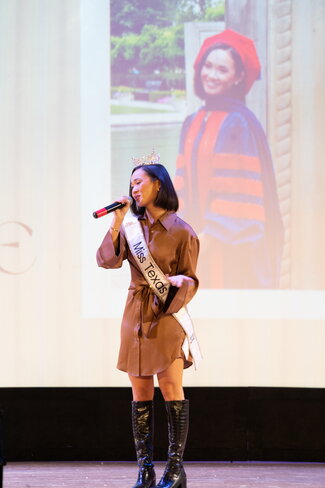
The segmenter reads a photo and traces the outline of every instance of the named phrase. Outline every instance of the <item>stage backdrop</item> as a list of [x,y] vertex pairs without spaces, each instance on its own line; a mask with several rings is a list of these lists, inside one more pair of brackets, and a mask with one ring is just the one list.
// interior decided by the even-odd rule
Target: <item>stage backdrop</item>
[[[0,332],[0,385],[7,387],[62,386],[127,386],[127,375],[115,369],[119,343],[119,329],[129,278],[128,268],[112,271],[96,268],[95,252],[110,224],[110,215],[95,221],[91,213],[127,193],[132,157],[149,153],[154,145],[170,172],[174,174],[181,123],[189,109],[188,100],[182,89],[180,72],[191,67],[174,65],[180,84],[172,93],[160,85],[159,71],[155,70],[144,86],[139,83],[136,95],[130,92],[130,85],[139,74],[136,50],[133,65],[125,74],[128,83],[115,79],[118,89],[111,83],[110,32],[110,4],[108,0],[0,0],[0,87],[1,99],[0,126],[1,184],[0,259],[1,313]],[[325,312],[324,255],[310,269],[308,280],[299,280],[299,265],[306,271],[310,262],[314,262],[313,250],[324,249],[324,217],[325,211],[324,168],[315,182],[314,167],[321,164],[323,141],[312,144],[320,128],[324,126],[324,92],[322,85],[324,78],[324,2],[314,0],[305,15],[304,2],[294,1],[295,39],[301,39],[304,57],[295,66],[293,112],[295,132],[291,141],[296,159],[292,193],[297,202],[295,220],[304,222],[313,218],[313,243],[304,227],[300,229],[293,253],[295,265],[291,286],[278,290],[200,290],[190,306],[204,358],[197,372],[192,368],[185,373],[185,384],[189,386],[226,386],[325,387]],[[168,92],[158,100],[147,96],[155,87]],[[118,3],[121,12],[122,2],[112,2],[112,13]],[[115,48],[118,43],[118,32],[114,32]],[[314,147],[307,155],[306,147]]]

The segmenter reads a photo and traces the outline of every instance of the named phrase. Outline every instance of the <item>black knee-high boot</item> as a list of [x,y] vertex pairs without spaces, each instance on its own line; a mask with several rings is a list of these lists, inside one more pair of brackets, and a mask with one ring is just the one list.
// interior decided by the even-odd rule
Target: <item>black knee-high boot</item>
[[135,447],[139,469],[138,478],[136,483],[132,488],[153,488],[156,484],[156,477],[153,462],[153,401],[132,401],[132,424]]
[[183,465],[183,456],[187,439],[189,419],[189,400],[182,400],[180,401],[172,401],[166,402],[166,406],[168,422],[168,435],[169,439],[168,458],[165,470],[163,475],[156,488],[186,488],[187,483],[185,471]]

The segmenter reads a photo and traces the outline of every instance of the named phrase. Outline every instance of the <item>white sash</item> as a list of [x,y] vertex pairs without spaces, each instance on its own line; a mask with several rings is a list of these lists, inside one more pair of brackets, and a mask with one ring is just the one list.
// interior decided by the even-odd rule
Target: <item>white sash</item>
[[[125,233],[131,251],[145,279],[150,287],[162,302],[165,303],[171,285],[162,271],[154,260],[149,250],[143,234],[141,226],[137,218],[129,218],[124,224]],[[182,327],[186,335],[182,348],[187,359],[190,351],[196,369],[198,364],[202,359],[200,348],[194,330],[193,323],[185,305],[176,313],[172,314]]]

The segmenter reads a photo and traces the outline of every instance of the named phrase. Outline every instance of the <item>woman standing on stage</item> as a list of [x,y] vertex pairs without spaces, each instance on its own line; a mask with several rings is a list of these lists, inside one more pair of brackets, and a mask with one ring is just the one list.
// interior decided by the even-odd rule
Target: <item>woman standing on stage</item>
[[198,232],[201,244],[199,267],[200,284],[204,288],[275,288],[279,286],[280,267],[283,244],[283,233],[272,160],[264,132],[256,117],[245,105],[245,96],[260,74],[260,65],[253,41],[229,29],[205,40],[196,58],[194,66],[194,86],[196,95],[204,101],[202,108],[185,119],[182,129],[175,184],[180,200],[180,213]]
[[[188,429],[189,402],[185,398],[182,384],[183,370],[201,357],[191,324],[174,315],[181,310],[189,320],[184,307],[197,292],[198,282],[195,272],[199,249],[199,241],[193,229],[177,216],[178,198],[168,173],[154,152],[150,156],[136,160],[136,166],[131,175],[130,187],[131,205],[127,196],[118,200],[126,206],[115,211],[112,223],[97,253],[98,265],[105,268],[120,268],[124,260],[130,261],[131,281],[121,327],[121,343],[117,368],[129,374],[133,394],[132,409],[132,424],[139,469],[138,478],[134,488],[148,488],[157,486],[153,462],[153,415],[154,375],[157,375],[158,383],[166,404],[169,438],[168,459],[165,471],[157,487],[162,488],[186,488],[186,476],[182,463]],[[136,218],[124,221],[125,216],[130,207]],[[188,339],[191,333],[191,346]]]

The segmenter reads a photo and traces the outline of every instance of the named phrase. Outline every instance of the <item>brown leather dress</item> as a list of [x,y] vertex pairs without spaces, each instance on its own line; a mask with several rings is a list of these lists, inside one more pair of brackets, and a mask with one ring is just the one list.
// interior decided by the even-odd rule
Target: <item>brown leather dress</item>
[[189,302],[196,292],[198,287],[198,280],[195,273],[199,249],[199,240],[192,228],[173,212],[167,212],[151,226],[149,219],[145,216],[139,218],[149,250],[161,270],[168,275],[184,275],[188,277],[180,288],[171,287],[166,303],[162,304],[147,284],[130,250],[125,237],[123,226],[121,227],[119,248],[116,254],[110,232],[107,233],[97,253],[97,262],[99,266],[109,269],[121,267],[125,258],[129,261],[131,273],[131,280],[121,326],[121,341],[117,368],[135,376],[149,376],[160,372],[168,368],[176,358],[184,357],[184,368],[192,364],[191,356],[185,358],[182,350],[185,334],[181,326],[172,315]]

